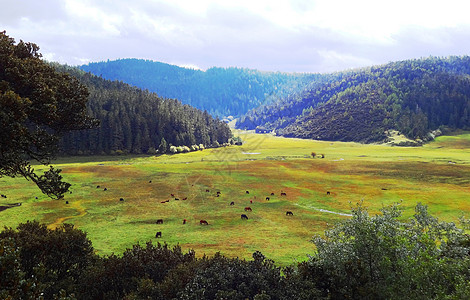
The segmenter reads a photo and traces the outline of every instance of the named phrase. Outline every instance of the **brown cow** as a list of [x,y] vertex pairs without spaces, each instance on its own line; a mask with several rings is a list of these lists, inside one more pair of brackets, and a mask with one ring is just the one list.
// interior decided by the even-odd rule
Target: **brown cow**
[[186,197],[181,200],[187,200],[187,197]]
[[206,192],[210,192],[209,189],[206,189]]
[[250,201],[251,205],[253,202],[251,199]]
[[293,216],[293,212],[291,211],[286,211],[286,216],[290,216],[288,215]]
[[155,236],[157,238],[161,238],[162,236],[162,232],[157,232]]
[[173,194],[169,194],[172,196],[170,197],[175,197],[175,195]]
[[247,211],[252,211],[252,208],[250,207],[245,207],[244,210]]
[[205,220],[200,220],[200,225],[209,225],[207,221]]
[[163,219],[157,219],[156,224],[163,224]]

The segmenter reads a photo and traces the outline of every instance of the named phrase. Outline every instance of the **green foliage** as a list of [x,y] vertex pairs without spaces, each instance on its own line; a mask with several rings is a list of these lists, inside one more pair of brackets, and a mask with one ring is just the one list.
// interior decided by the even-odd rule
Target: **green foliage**
[[121,298],[132,291],[140,290],[143,293],[151,293],[156,288],[155,284],[163,281],[170,271],[180,265],[189,263],[195,260],[194,252],[183,253],[180,247],[176,246],[172,248],[165,244],[160,244],[154,245],[149,241],[144,247],[135,244],[132,249],[127,249],[120,258],[114,255],[100,259],[95,265],[91,266],[83,276],[80,285],[79,298],[86,299],[100,299]]
[[330,291],[332,298],[362,299],[366,297],[377,299],[433,299],[459,292],[459,285],[462,279],[454,280],[460,276],[468,280],[469,276],[468,269],[470,265],[468,245],[469,237],[452,223],[441,222],[428,214],[426,206],[418,204],[413,218],[408,222],[400,221],[400,209],[396,205],[382,209],[382,215],[369,216],[366,209],[359,204],[352,212],[352,218],[326,231],[324,237],[316,236],[313,241],[318,251],[311,257],[307,267],[303,266],[303,271],[316,280],[319,288]]
[[15,177],[21,176],[36,183],[43,192],[52,197],[60,198],[67,190],[69,185],[60,181],[59,170],[51,169],[42,176],[36,175],[30,165],[29,160],[35,160],[47,166],[56,153],[58,140],[65,132],[92,127],[96,125],[96,120],[88,118],[86,106],[88,94],[88,90],[75,79],[64,73],[60,73],[42,61],[38,46],[32,43],[25,43],[21,41],[18,44],[4,32],[0,32],[0,177],[5,176]]
[[0,240],[0,298],[8,300],[21,299],[38,299],[41,294],[41,288],[42,288],[34,277],[26,279],[25,274],[21,269],[19,249],[15,245],[14,240],[10,238],[5,238]]
[[428,139],[428,133],[442,126],[464,129],[470,128],[470,56],[459,57],[439,58],[432,57],[425,59],[401,61],[359,70],[324,75],[322,79],[312,84],[302,92],[287,97],[277,102],[262,106],[247,113],[237,124],[237,128],[254,129],[258,126],[263,126],[270,130],[276,129],[276,133],[283,136],[329,140],[369,142],[384,141],[386,137],[384,131],[394,128],[412,139]]
[[309,82],[320,76],[316,74],[292,74],[276,72],[262,72],[254,70],[239,68],[211,68],[205,71],[184,68],[159,62],[135,59],[122,59],[114,61],[99,62],[81,66],[81,69],[110,80],[118,80],[156,93],[162,97],[179,99],[184,103],[203,110],[207,110],[213,116],[237,116],[245,113],[249,110],[278,97],[282,97],[301,89]]
[[87,87],[90,92],[88,107],[91,115],[102,122],[99,129],[73,132],[64,136],[60,143],[61,151],[66,154],[74,155],[81,153],[88,155],[95,155],[117,153],[130,153],[134,154],[147,153],[149,149],[158,145],[159,153],[167,153],[169,145],[183,145],[188,146],[198,143],[209,145],[215,140],[226,141],[231,137],[231,132],[227,124],[211,116],[206,111],[202,111],[188,105],[184,105],[178,100],[160,98],[155,94],[132,87],[122,82],[112,82],[77,69],[55,64],[55,68],[68,73],[75,77]]
[[58,295],[61,289],[71,292],[75,291],[77,283],[81,280],[83,272],[89,264],[93,263],[94,255],[91,243],[87,238],[85,233],[79,230],[74,229],[73,225],[66,224],[54,230],[49,229],[45,226],[35,221],[19,225],[16,231],[12,229],[6,229],[0,233],[0,241],[10,240],[14,241],[19,253],[19,264],[22,272],[24,272],[23,279],[34,278],[41,282],[43,294],[46,299],[52,299],[53,295]]

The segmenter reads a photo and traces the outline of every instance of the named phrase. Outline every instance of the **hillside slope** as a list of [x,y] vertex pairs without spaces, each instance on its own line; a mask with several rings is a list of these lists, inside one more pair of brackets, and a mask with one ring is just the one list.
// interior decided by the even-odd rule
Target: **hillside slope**
[[237,128],[253,129],[259,126],[265,127],[269,130],[276,130],[277,134],[285,136],[315,139],[366,142],[375,142],[387,140],[387,130],[397,130],[412,139],[426,139],[430,131],[443,127],[466,129],[470,128],[470,56],[459,57],[439,58],[432,57],[424,59],[401,61],[354,71],[332,74],[328,82],[310,87],[298,94],[286,98],[279,102],[257,108],[244,115],[237,124]]
[[207,110],[212,115],[222,117],[231,115],[238,116],[262,104],[298,91],[304,88],[306,84],[314,80],[322,79],[322,75],[316,74],[292,74],[276,72],[262,72],[255,70],[236,68],[211,68],[205,71],[184,68],[164,63],[146,60],[134,59],[121,59],[121,60],[91,63],[87,65],[79,66],[82,70],[110,80],[118,80],[155,93],[164,98],[176,98],[187,104],[203,110]]
[[220,143],[226,143],[231,136],[231,132],[227,124],[213,117],[206,112],[184,104],[177,100],[160,98],[156,94],[133,87],[121,82],[106,80],[77,69],[55,64],[56,69],[67,72],[76,77],[87,87],[90,94],[87,106],[91,116],[100,120],[101,124],[97,129],[73,132],[67,135],[62,139],[60,148],[64,154],[81,154],[148,153],[155,153],[155,149],[164,152],[169,150],[170,145],[179,146],[189,146],[202,144],[206,147],[215,146]]

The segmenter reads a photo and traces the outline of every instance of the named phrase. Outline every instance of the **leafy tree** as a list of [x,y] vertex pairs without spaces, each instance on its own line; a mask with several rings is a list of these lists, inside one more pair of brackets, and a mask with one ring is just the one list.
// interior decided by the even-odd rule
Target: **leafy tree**
[[46,225],[28,221],[27,223],[18,225],[17,229],[6,228],[0,234],[0,240],[4,241],[9,239],[13,241],[18,250],[18,261],[25,278],[35,278],[41,282],[43,294],[46,299],[52,299],[53,295],[58,295],[62,289],[69,292],[74,292],[78,283],[81,279],[83,273],[88,265],[93,263],[95,257],[91,242],[82,231],[75,229],[73,225],[69,224],[65,224],[54,230],[46,228]]
[[158,152],[162,154],[165,154],[168,150],[168,145],[164,137],[161,140],[160,144],[158,148]]
[[353,217],[326,231],[324,237],[316,236],[313,241],[318,250],[302,268],[308,277],[316,281],[317,287],[329,292],[332,298],[363,299],[433,299],[462,292],[460,288],[469,280],[468,268],[470,264],[468,253],[469,237],[452,223],[441,222],[428,214],[426,207],[418,203],[414,217],[407,222],[400,221],[401,211],[397,205],[382,209],[382,214],[370,217],[366,209],[360,205],[352,210]]
[[36,183],[43,193],[51,197],[60,198],[68,189],[69,185],[62,182],[59,174],[61,170],[52,168],[41,177],[36,174],[30,164],[29,160],[35,160],[45,165],[49,165],[57,150],[57,144],[61,135],[67,131],[94,127],[97,123],[87,116],[86,104],[88,95],[87,89],[75,79],[66,74],[56,72],[52,67],[42,61],[38,45],[21,41],[18,44],[4,32],[0,32],[0,125],[2,129],[0,133],[0,177],[5,176],[15,177],[21,176]]
[[28,279],[25,278],[25,274],[22,270],[20,262],[20,251],[15,245],[14,240],[10,238],[0,239],[0,299],[38,299],[42,292],[41,287],[36,278],[32,277]]

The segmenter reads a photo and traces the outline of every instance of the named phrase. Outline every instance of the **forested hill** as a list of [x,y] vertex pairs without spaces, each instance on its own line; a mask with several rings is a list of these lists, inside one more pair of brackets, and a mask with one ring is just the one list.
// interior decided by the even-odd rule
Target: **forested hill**
[[68,154],[88,154],[155,153],[157,149],[161,153],[169,151],[171,145],[189,147],[202,144],[205,148],[228,142],[231,132],[227,124],[198,109],[182,104],[179,100],[159,98],[156,94],[136,88],[122,82],[106,80],[75,68],[54,64],[58,71],[68,72],[88,88],[90,94],[87,106],[91,116],[100,120],[101,124],[98,129],[71,132],[62,139],[60,147],[62,152]]
[[443,126],[453,128],[470,129],[470,56],[457,57],[439,58],[434,57],[389,63],[389,64],[329,75],[328,80],[271,104],[262,106],[249,112],[241,118],[237,124],[237,128],[252,129],[260,127],[270,130],[276,130],[277,134],[285,136],[326,140],[369,142],[383,141],[387,139],[387,130],[394,129],[413,139],[426,138],[429,132]]
[[254,70],[238,68],[211,68],[205,71],[184,68],[159,62],[135,59],[120,59],[122,60],[92,63],[79,67],[83,70],[110,80],[118,80],[156,93],[162,97],[179,99],[184,103],[209,112],[212,115],[220,117],[231,116],[239,116],[256,107],[273,99],[281,98],[303,89],[306,84],[322,76],[318,74],[292,74],[276,72],[262,72]]

